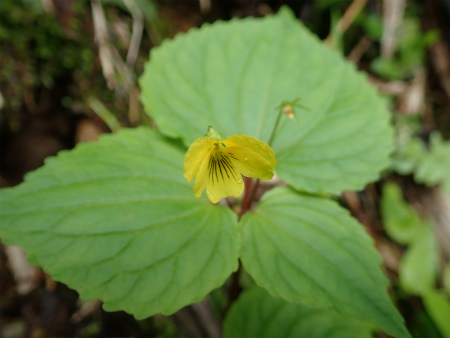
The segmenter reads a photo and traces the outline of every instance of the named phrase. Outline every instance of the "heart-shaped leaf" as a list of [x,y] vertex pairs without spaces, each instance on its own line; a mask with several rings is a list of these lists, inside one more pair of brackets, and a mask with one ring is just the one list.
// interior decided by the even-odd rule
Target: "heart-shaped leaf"
[[270,296],[265,290],[256,287],[240,295],[238,300],[231,308],[224,322],[224,338],[232,338],[236,337],[247,338],[257,337],[261,338],[276,337],[280,338],[293,337],[335,338],[339,337],[344,338],[352,337],[365,338],[370,338],[372,328],[369,324],[359,321],[352,317],[347,316],[328,310],[308,308],[298,304],[293,304],[281,299]]
[[283,8],[278,14],[260,19],[252,18],[219,22],[181,34],[151,51],[151,58],[140,81],[142,92],[141,99],[147,112],[155,119],[162,133],[174,137],[181,137],[186,146],[206,132],[207,125],[211,125],[225,137],[237,134],[246,134],[268,142],[279,112],[277,108],[283,101],[292,101],[301,97],[300,103],[309,110],[294,107],[297,123],[284,117],[281,122],[272,144],[278,163],[276,171],[281,178],[298,189],[314,192],[326,192],[337,193],[346,189],[359,189],[368,182],[377,178],[380,170],[389,164],[388,156],[392,149],[392,131],[388,124],[389,116],[384,102],[367,82],[365,77],[359,73],[336,52],[328,48],[295,19],[287,8]]
[[380,268],[381,259],[374,247],[371,239],[357,222],[349,216],[347,211],[331,201],[322,198],[303,196],[295,193],[286,188],[276,188],[265,195],[254,211],[243,216],[241,225],[242,235],[241,259],[246,271],[255,279],[256,283],[265,288],[273,295],[305,306],[326,309],[333,309],[339,312],[376,325],[391,335],[402,337],[408,336],[401,317],[391,302],[386,292],[387,281]]
[[239,240],[236,215],[227,208],[210,204],[205,198],[197,200],[182,174],[183,150],[146,128],[123,130],[117,135],[104,137],[98,142],[78,146],[74,151],[60,153],[58,157],[47,160],[45,166],[27,177],[26,182],[17,187],[1,190],[0,234],[6,242],[24,247],[28,252],[30,261],[40,266],[54,278],[77,290],[85,298],[101,298],[107,310],[123,310],[142,318],[158,313],[170,314],[187,305],[200,300],[213,289],[220,286],[237,266]]

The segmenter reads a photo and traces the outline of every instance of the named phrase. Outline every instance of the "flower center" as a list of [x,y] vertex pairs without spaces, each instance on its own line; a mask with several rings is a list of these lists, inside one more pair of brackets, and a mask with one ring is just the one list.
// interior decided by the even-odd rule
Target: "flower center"
[[236,170],[233,165],[231,160],[232,154],[227,154],[220,151],[219,145],[220,144],[216,143],[208,164],[208,171],[209,179],[212,184],[218,184],[227,180],[232,179],[239,183],[242,181],[240,175]]

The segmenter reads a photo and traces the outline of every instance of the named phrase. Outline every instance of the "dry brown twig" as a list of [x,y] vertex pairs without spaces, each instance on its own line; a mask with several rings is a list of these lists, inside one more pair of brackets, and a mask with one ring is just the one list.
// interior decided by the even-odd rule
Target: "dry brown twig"
[[383,3],[384,10],[383,13],[383,34],[381,42],[381,55],[385,58],[389,58],[393,56],[397,47],[398,39],[398,28],[402,22],[406,5],[405,0],[384,0]]
[[137,6],[135,0],[124,0],[124,2],[131,14],[133,18],[133,23],[132,34],[127,56],[126,59],[126,63],[129,65],[133,65],[137,58],[139,50],[140,45],[142,38],[144,26],[143,16],[141,11]]
[[[108,25],[106,19],[102,6],[97,0],[92,0],[91,4],[93,20],[95,35],[95,39],[98,45],[100,61],[105,79],[107,80],[108,88],[117,90],[118,94],[128,93],[135,81],[134,75],[129,67],[122,59],[118,51],[112,44],[110,40]],[[122,79],[121,82],[117,81],[118,78]]]
[[358,63],[361,58],[367,50],[368,50],[372,43],[372,39],[367,35],[364,35],[358,43],[349,54],[346,59],[354,63]]
[[205,299],[198,303],[195,303],[184,308],[173,314],[172,317],[177,325],[180,327],[183,336],[187,338],[204,337],[219,338],[221,335],[221,328],[219,323],[212,310],[208,295]]
[[448,98],[450,99],[450,51],[447,45],[442,41],[437,41],[434,45],[430,47],[430,55],[435,68],[436,73],[438,76],[442,86],[444,89]]
[[208,14],[210,12],[211,8],[211,0],[199,0],[199,4],[201,13],[204,14]]
[[[344,34],[345,32],[353,22],[358,14],[363,9],[367,2],[367,0],[354,0],[350,6],[347,9],[341,18],[338,22],[336,26],[336,30],[341,34]],[[332,38],[330,34],[325,40],[326,45],[332,45]]]
[[9,264],[17,284],[17,292],[22,295],[28,294],[32,289],[36,287],[37,279],[36,277],[39,273],[39,269],[36,267],[28,263],[26,257],[26,252],[21,248],[17,246],[7,245],[5,247],[5,252],[8,258]]

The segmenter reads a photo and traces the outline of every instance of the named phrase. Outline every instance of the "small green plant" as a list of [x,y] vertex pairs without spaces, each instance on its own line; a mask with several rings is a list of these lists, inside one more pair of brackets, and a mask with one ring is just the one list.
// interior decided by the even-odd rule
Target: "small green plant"
[[412,174],[416,183],[424,184],[431,187],[439,185],[444,193],[450,194],[450,158],[450,142],[443,140],[442,136],[439,131],[433,131],[430,136],[430,141],[428,146],[423,140],[415,135],[418,131],[416,123],[410,118],[399,118],[397,122],[396,149],[392,157],[391,167],[396,172],[403,175],[408,175]]
[[397,242],[406,246],[407,249],[400,262],[399,273],[399,283],[404,292],[408,295],[417,295],[422,298],[425,309],[444,337],[450,336],[450,327],[448,319],[450,315],[450,289],[447,280],[450,269],[450,264],[446,267],[442,278],[444,288],[440,289],[436,288],[439,274],[439,249],[436,242],[433,225],[430,220],[422,220],[410,205],[403,200],[402,193],[399,187],[393,183],[388,183],[383,186],[383,197],[381,203],[381,208],[386,230],[389,236]]
[[[380,171],[389,165],[389,155],[393,147],[393,134],[384,102],[361,75],[337,53],[327,48],[292,16],[288,9],[282,9],[277,15],[216,23],[182,34],[152,50],[145,72],[140,79],[142,104],[158,126],[157,131],[148,128],[124,129],[95,143],[81,145],[47,160],[44,167],[28,175],[22,185],[1,191],[1,235],[5,242],[22,246],[27,250],[31,262],[40,266],[54,278],[77,290],[84,299],[101,298],[107,311],[124,310],[141,319],[158,313],[171,314],[185,306],[201,300],[213,290],[224,285],[229,276],[238,281],[244,270],[260,288],[251,288],[232,306],[225,321],[224,337],[257,335],[258,324],[274,327],[292,327],[285,334],[325,336],[353,335],[369,337],[373,329],[380,329],[393,336],[409,337],[403,321],[386,292],[387,280],[380,268],[381,259],[364,228],[335,202],[326,197],[351,189],[360,189],[368,182],[377,179]],[[270,144],[276,161],[268,160],[278,178],[264,187],[268,190],[259,201],[253,192],[257,183],[247,178],[243,199],[229,200],[227,204],[211,204],[205,194],[197,199],[182,174],[186,150],[211,124],[224,135],[240,135]],[[300,96],[303,109],[285,112],[286,102],[295,103]],[[285,316],[269,316],[279,308]],[[251,322],[252,326],[243,325],[243,318]],[[290,118],[295,113],[296,123]]]
[[406,18],[401,25],[396,33],[399,42],[398,51],[394,56],[388,58],[384,57],[375,58],[371,63],[371,67],[374,72],[384,78],[398,80],[412,78],[424,62],[426,50],[429,46],[435,43],[439,38],[438,32],[433,30],[422,33],[420,26],[420,21],[416,18]]

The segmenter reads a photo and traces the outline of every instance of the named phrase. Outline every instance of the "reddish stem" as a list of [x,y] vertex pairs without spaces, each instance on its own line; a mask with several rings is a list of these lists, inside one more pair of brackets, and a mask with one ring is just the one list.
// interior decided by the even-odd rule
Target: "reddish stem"
[[[247,212],[251,209],[252,202],[254,195],[254,191],[258,184],[253,184],[252,178],[246,177],[244,176],[245,191],[240,211],[239,210],[238,215],[239,219]],[[233,273],[230,285],[228,289],[228,301],[227,305],[225,309],[225,314],[231,305],[238,297],[241,291],[241,287],[239,282],[242,269],[241,263],[239,260],[239,267],[237,271]]]
[[250,208],[252,203],[253,195],[252,191],[253,191],[253,184],[252,178],[246,177],[244,177],[245,189],[245,191],[243,201],[241,205],[241,209],[238,215],[240,219]]

